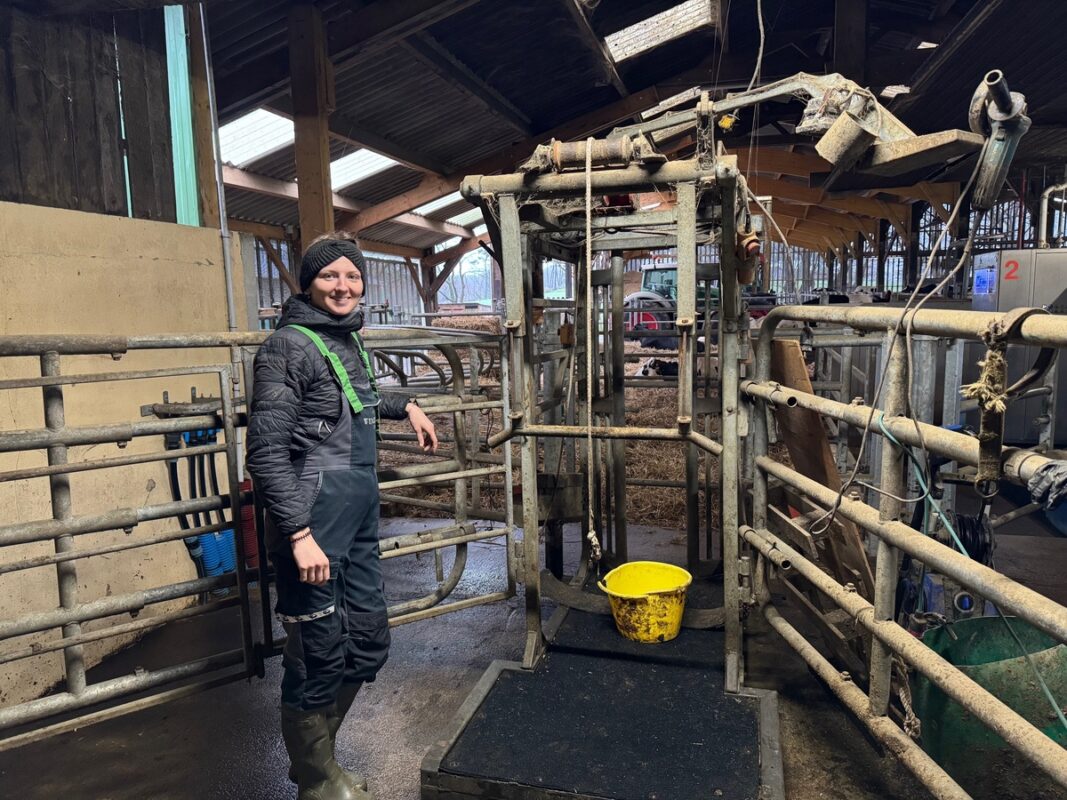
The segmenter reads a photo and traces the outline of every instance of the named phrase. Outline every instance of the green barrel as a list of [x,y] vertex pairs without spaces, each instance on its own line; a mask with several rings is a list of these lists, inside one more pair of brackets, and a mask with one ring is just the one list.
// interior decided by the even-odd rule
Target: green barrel
[[[1067,793],[1007,745],[1002,739],[918,672],[912,679],[913,707],[922,724],[922,748],[976,798],[1043,800],[1067,798]],[[925,644],[1061,745],[1067,745],[1067,735],[1019,646],[1000,617],[980,617],[957,622],[951,626],[929,630],[922,639]],[[1067,705],[1067,646],[1016,617],[1006,619],[1041,673],[1054,696],[1061,705]]]

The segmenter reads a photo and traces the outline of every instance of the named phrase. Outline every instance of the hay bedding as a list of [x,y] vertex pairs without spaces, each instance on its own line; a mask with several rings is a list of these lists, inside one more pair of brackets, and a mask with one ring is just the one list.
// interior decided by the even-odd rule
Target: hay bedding
[[432,327],[481,332],[497,335],[501,335],[503,331],[499,316],[486,315],[484,316],[459,316],[434,318],[431,324]]

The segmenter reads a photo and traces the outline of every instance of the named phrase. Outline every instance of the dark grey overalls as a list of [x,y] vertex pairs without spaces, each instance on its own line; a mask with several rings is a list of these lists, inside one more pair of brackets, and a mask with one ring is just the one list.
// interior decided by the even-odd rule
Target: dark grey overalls
[[[305,711],[333,704],[342,683],[372,682],[387,659],[390,639],[378,543],[379,495],[376,469],[377,414],[378,395],[373,383],[361,392],[353,389],[338,360],[330,365],[341,386],[341,413],[332,432],[293,462],[301,484],[313,499],[310,526],[315,540],[330,561],[330,579],[323,587],[301,582],[288,542],[282,540],[270,553],[276,570],[277,610],[288,636],[283,655],[282,704]],[[293,325],[308,335],[309,330]]]

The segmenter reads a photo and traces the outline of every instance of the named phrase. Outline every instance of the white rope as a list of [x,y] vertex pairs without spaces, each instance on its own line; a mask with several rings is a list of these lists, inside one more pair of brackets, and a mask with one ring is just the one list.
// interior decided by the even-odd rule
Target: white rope
[[592,233],[591,220],[592,198],[592,152],[594,137],[589,137],[586,143],[585,176],[586,235],[585,240],[586,260],[585,268],[585,306],[586,387],[587,481],[588,494],[586,519],[587,525],[586,535],[590,548],[590,560],[595,563],[601,559],[601,547],[593,525],[593,499],[595,490],[593,473],[594,453],[592,425],[593,425],[593,362],[597,349],[592,341],[593,324],[592,303]]

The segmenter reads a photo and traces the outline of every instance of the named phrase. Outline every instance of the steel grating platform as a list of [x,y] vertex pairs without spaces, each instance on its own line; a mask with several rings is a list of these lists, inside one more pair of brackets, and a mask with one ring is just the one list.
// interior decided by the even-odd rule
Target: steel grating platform
[[655,800],[775,800],[783,797],[776,694],[756,691],[727,696],[723,691],[723,633],[685,629],[673,642],[644,646],[621,638],[610,617],[569,610],[558,626],[546,655],[532,672],[513,662],[494,662],[476,685],[447,732],[427,754],[422,767],[422,799],[488,798],[492,800]]

